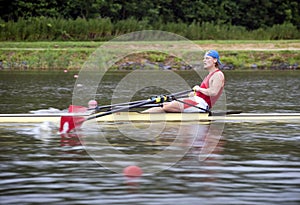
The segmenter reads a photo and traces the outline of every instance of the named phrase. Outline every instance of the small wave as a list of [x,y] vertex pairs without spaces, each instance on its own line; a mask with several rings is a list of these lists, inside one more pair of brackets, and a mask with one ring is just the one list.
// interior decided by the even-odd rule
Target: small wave
[[54,123],[45,121],[47,122],[45,122],[37,124],[33,127],[29,127],[23,128],[17,131],[18,134],[27,135],[31,136],[36,139],[44,141],[47,141],[56,137],[57,137],[57,132],[58,128]]
[[43,114],[47,113],[45,114],[50,113],[60,113],[65,112],[56,108],[49,107],[48,109],[42,109],[30,111],[30,113],[35,114]]

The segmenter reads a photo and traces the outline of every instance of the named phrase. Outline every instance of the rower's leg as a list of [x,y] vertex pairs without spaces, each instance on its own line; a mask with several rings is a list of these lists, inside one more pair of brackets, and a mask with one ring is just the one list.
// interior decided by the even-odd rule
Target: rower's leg
[[172,101],[163,105],[163,110],[166,112],[176,112],[174,113],[178,112],[178,113],[183,111],[183,104],[177,101]]
[[156,107],[150,108],[144,111],[141,112],[143,113],[157,113],[172,112],[176,112],[174,113],[178,112],[178,113],[183,111],[183,104],[176,101],[170,101],[172,102],[167,102],[163,103],[163,107]]
[[150,108],[146,110],[142,111],[142,113],[161,113],[165,112],[162,107],[152,107],[154,108]]

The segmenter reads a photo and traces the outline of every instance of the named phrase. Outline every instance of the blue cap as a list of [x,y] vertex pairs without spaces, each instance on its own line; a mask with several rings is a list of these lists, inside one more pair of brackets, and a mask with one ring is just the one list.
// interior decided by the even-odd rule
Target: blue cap
[[207,51],[205,55],[210,56],[216,59],[217,59],[218,64],[221,65],[223,64],[221,63],[219,55],[217,51],[215,50],[209,50],[208,53]]

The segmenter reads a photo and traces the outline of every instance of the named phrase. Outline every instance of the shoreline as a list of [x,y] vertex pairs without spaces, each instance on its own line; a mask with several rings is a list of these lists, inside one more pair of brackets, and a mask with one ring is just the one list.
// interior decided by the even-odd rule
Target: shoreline
[[[0,46],[0,71],[10,70],[55,71],[65,70],[72,71],[78,71],[98,47],[103,45],[107,42],[69,42],[3,42]],[[266,41],[234,41],[193,41],[195,45],[204,50],[214,49],[219,51],[222,63],[224,64],[224,70],[300,70],[300,40]],[[132,55],[126,56],[118,61],[110,68],[114,70],[122,70],[145,69],[159,70],[163,69],[170,70],[187,70],[192,68],[185,64],[183,60],[160,52],[145,52]],[[171,49],[182,51],[186,51],[191,49],[184,45],[169,45]],[[118,50],[139,48],[140,44],[132,45],[128,48],[120,44],[115,47],[109,48]],[[155,49],[156,44],[147,42],[147,50]]]

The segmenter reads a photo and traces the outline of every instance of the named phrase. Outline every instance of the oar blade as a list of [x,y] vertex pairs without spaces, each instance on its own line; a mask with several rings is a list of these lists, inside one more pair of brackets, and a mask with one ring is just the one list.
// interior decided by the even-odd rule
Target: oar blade
[[60,127],[59,132],[62,133],[68,133],[75,129],[80,128],[83,123],[85,120],[85,118],[80,116],[62,116],[61,119],[60,123]]
[[[85,121],[85,117],[79,116],[62,116],[60,121],[60,125],[59,132],[62,133],[68,133],[77,128],[80,128],[84,121]],[[82,106],[72,105],[70,105],[68,109],[68,112],[71,113],[85,113],[87,110],[87,108]]]
[[68,112],[71,113],[83,113],[87,111],[88,109],[86,107],[74,105],[70,105],[68,109]]

